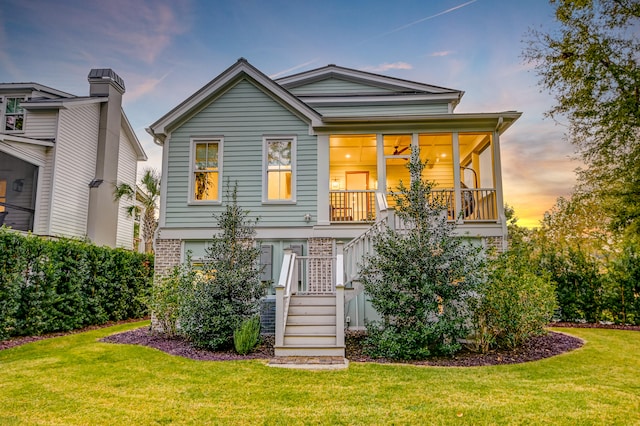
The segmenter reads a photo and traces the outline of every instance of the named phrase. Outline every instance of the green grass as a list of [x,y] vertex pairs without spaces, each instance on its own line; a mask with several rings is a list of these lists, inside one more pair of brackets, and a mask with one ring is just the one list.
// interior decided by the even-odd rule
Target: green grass
[[216,362],[194,361],[168,355],[150,348],[96,342],[100,337],[148,324],[133,323],[32,343],[0,352],[0,425],[25,424],[260,424],[271,425],[294,424],[539,424],[640,424],[640,333],[620,330],[576,329],[563,330],[588,342],[581,349],[546,360],[518,365],[474,368],[452,368],[352,363],[348,370],[319,372],[270,368],[262,361]]

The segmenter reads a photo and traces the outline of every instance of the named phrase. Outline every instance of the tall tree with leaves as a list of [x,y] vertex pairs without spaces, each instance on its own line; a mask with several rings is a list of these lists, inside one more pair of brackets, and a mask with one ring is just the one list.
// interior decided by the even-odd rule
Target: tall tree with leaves
[[558,29],[547,33],[537,30],[530,30],[528,44],[524,52],[525,60],[535,65],[542,87],[555,95],[556,104],[548,113],[550,117],[567,119],[569,123],[568,137],[576,147],[587,167],[579,175],[582,187],[596,192],[608,202],[615,227],[637,233],[640,227],[640,40],[638,29],[640,22],[640,3],[636,0],[550,0],[554,6]]
[[255,316],[258,312],[260,298],[264,295],[265,289],[260,279],[261,267],[259,263],[260,249],[255,237],[255,222],[249,219],[249,212],[242,209],[237,200],[237,184],[232,189],[227,181],[224,212],[213,216],[217,219],[219,231],[208,243],[199,279],[195,280],[192,286],[183,289],[179,320],[181,332],[191,340],[195,346],[211,349],[228,348],[232,346],[234,332],[245,321]]
[[411,182],[408,187],[401,182],[393,197],[396,204],[396,213],[407,225],[407,232],[387,229],[374,237],[373,242],[375,253],[366,258],[362,273],[363,284],[373,306],[382,318],[381,322],[367,324],[370,352],[373,356],[404,359],[421,358],[436,354],[452,354],[461,348],[458,339],[468,336],[469,316],[468,302],[483,279],[484,254],[482,249],[454,235],[455,225],[447,220],[446,206],[438,202],[437,195],[432,191],[433,183],[422,179],[422,173],[426,164],[421,162],[418,153],[412,153],[411,160],[407,165],[411,175]]
[[[149,168],[144,170],[143,176],[138,187],[143,190],[139,195],[138,200],[142,207],[135,203],[127,207],[129,215],[142,214],[142,218],[141,222],[145,253],[153,253],[153,239],[158,223],[156,213],[160,196],[160,174],[154,169]],[[132,201],[136,198],[136,190],[127,183],[115,184],[114,193],[114,197],[117,201],[124,197]]]

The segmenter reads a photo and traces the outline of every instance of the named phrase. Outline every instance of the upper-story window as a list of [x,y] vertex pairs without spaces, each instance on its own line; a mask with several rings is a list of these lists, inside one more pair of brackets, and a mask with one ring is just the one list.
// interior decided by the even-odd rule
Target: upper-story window
[[296,139],[293,137],[269,137],[264,139],[264,170],[263,201],[268,202],[295,202],[295,161]]
[[192,140],[192,162],[191,199],[197,202],[201,201],[220,202],[221,196],[221,187],[220,182],[222,170],[222,147],[223,141],[220,137],[216,139],[198,140]]
[[22,131],[23,129],[25,112],[24,111],[20,104],[23,99],[16,97],[5,97],[4,120],[4,131]]

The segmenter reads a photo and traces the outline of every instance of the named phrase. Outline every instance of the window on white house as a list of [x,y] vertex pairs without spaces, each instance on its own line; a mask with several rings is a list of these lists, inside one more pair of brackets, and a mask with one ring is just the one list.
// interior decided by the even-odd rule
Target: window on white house
[[7,203],[6,196],[7,180],[0,180],[0,213],[5,212],[6,210],[4,203]]
[[212,201],[216,202],[220,201],[221,150],[222,146],[222,139],[216,140],[198,141],[193,141],[192,148],[193,149],[192,178],[193,189],[192,190],[193,200],[198,201]]
[[24,109],[19,105],[23,98],[11,97],[6,97],[5,100],[5,108],[4,112],[5,116],[5,131],[22,131],[24,123]]
[[284,201],[291,202],[295,200],[295,138],[265,138],[265,161],[264,194],[263,199],[268,202],[273,201]]

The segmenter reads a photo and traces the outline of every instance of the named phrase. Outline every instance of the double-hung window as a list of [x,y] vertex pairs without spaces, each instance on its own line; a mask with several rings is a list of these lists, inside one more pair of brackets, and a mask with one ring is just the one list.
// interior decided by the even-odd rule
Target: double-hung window
[[195,202],[220,202],[221,198],[221,191],[222,157],[222,146],[223,142],[222,138],[217,138],[213,139],[196,139],[192,140],[192,163],[191,186],[191,200]]
[[23,99],[16,97],[5,97],[4,118],[4,131],[22,131],[24,126],[24,119],[25,113],[23,109],[20,104]]
[[294,137],[264,137],[264,151],[263,202],[295,202],[295,162],[296,140]]

